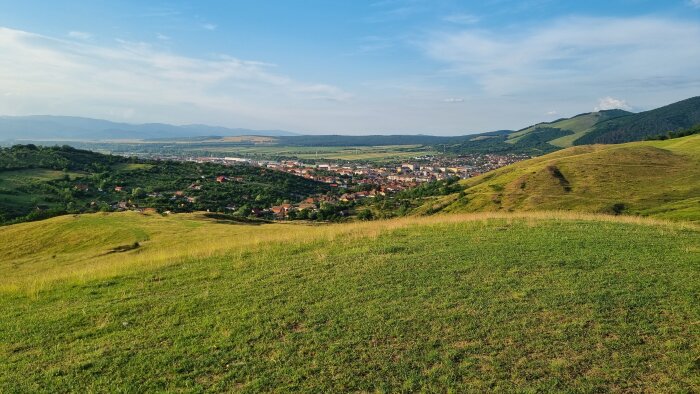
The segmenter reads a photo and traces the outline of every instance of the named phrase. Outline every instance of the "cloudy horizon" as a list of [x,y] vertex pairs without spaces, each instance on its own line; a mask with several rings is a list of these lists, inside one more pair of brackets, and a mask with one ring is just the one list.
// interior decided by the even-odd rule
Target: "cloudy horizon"
[[467,6],[457,1],[386,0],[334,4],[316,2],[303,9],[281,1],[257,8],[214,1],[174,6],[153,6],[131,1],[109,6],[94,4],[84,6],[82,18],[69,14],[76,7],[48,5],[31,1],[19,6],[0,0],[1,7],[12,11],[0,14],[0,115],[57,115],[91,117],[130,123],[209,124],[235,128],[278,129],[314,134],[418,134],[455,135],[516,128],[600,109],[648,110],[697,95],[700,90],[700,3],[682,0],[664,3],[636,0],[606,2],[604,15],[596,0],[585,5],[567,5],[545,0],[519,2],[502,0]]

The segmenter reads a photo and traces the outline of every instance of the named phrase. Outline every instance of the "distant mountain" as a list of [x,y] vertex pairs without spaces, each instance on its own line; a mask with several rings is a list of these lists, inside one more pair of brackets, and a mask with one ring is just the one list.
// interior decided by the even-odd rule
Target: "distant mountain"
[[204,136],[237,136],[246,135],[269,136],[291,136],[297,134],[280,130],[254,130],[203,125],[186,125],[180,126],[156,123],[144,124],[133,124],[113,122],[105,120],[77,117],[39,115],[35,116],[10,117],[6,116],[0,117],[0,140],[11,140],[15,139],[32,140],[98,140],[131,139],[182,138]]
[[675,131],[692,127],[700,123],[700,97],[695,97],[656,109],[639,113],[616,118],[598,123],[587,133],[574,141],[574,145],[579,145],[595,143],[621,143],[642,140],[648,137],[663,134],[669,131]]

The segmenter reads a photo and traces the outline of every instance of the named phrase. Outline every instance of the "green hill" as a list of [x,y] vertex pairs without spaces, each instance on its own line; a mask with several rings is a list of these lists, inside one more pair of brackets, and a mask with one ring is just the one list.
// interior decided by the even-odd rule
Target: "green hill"
[[[228,166],[206,163],[159,161],[148,161],[108,155],[66,147],[39,147],[32,145],[17,145],[10,148],[0,148],[0,224],[41,219],[62,214],[144,208],[178,212],[205,211],[224,212],[234,208],[266,208],[284,200],[299,201],[309,195],[329,191],[326,185],[282,172],[244,165]],[[226,176],[226,182],[216,182],[218,176]]]
[[562,119],[552,122],[541,123],[510,134],[506,142],[513,144],[535,134],[541,134],[545,131],[554,129],[558,131],[558,135],[553,135],[545,140],[550,144],[560,148],[572,146],[574,141],[588,132],[597,123],[623,116],[631,115],[632,113],[621,110],[608,110],[603,111],[581,114],[571,118]]
[[297,224],[239,225],[188,214],[164,216],[124,213],[67,216],[0,228],[0,392],[447,392],[695,392],[700,390],[700,269],[700,231],[697,226],[638,218],[551,213],[454,215],[320,226]]
[[420,212],[530,211],[537,210],[568,210],[589,212],[624,213],[700,221],[700,134],[687,137],[662,141],[639,142],[617,145],[595,145],[574,147],[512,165],[463,182],[464,191],[431,202],[422,208]]
[[546,153],[561,148],[589,144],[611,144],[638,141],[651,137],[665,134],[670,131],[677,131],[690,128],[700,124],[700,97],[694,97],[656,109],[639,113],[633,113],[621,110],[608,110],[583,114],[550,122],[540,123],[506,135],[502,141],[493,140],[489,141],[492,146],[503,149],[497,142],[504,142],[511,145],[511,150],[526,151],[530,148],[535,148],[532,152],[539,150]]
[[669,131],[676,131],[690,128],[700,123],[700,97],[695,97],[656,109],[626,116],[616,118],[596,124],[590,131],[576,140],[573,144],[578,145],[597,143],[619,143],[643,140],[648,137],[664,134]]

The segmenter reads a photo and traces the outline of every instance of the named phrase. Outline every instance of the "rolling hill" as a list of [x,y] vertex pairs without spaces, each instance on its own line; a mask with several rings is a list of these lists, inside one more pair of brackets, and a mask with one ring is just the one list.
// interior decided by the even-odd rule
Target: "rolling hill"
[[39,147],[32,145],[17,145],[10,148],[0,148],[0,224],[29,220],[36,220],[62,214],[129,209],[155,209],[159,211],[187,212],[194,211],[230,212],[235,209],[247,212],[254,208],[267,208],[284,200],[299,201],[313,194],[327,192],[330,188],[325,184],[282,172],[248,165],[225,166],[220,164],[147,160],[140,160],[65,147]]
[[632,115],[632,113],[621,110],[608,110],[582,114],[569,118],[560,119],[556,121],[552,122],[541,123],[515,132],[508,135],[506,142],[513,144],[526,138],[539,134],[544,134],[548,131],[556,130],[559,136],[553,135],[545,140],[552,145],[562,148],[572,146],[574,141],[590,131],[591,128],[598,123],[618,117]]
[[641,218],[551,213],[453,215],[334,225],[266,224],[256,226],[218,222],[196,214],[160,216],[127,212],[68,216],[0,228],[0,391],[5,392],[272,392],[697,392],[700,388],[700,301],[700,272],[698,268],[700,232],[697,226]]
[[700,134],[671,140],[638,142],[616,145],[594,145],[574,147],[511,165],[463,182],[464,191],[430,202],[418,211],[424,213],[449,212],[567,210],[590,212],[624,213],[655,216],[676,219],[700,220]]

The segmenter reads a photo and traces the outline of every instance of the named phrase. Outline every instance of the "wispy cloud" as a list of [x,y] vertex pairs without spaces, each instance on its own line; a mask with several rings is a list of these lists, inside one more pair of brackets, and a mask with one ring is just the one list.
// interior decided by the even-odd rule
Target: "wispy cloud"
[[446,64],[448,73],[472,80],[487,94],[497,95],[528,94],[534,92],[560,92],[573,86],[593,92],[607,88],[648,89],[647,81],[671,80],[684,81],[686,85],[700,80],[697,71],[700,67],[700,24],[694,22],[647,17],[632,18],[566,18],[549,22],[542,27],[492,31],[468,28],[458,32],[437,32],[421,45],[427,55]]
[[349,99],[350,95],[338,87],[326,84],[302,82],[277,72],[268,63],[243,60],[223,55],[210,58],[200,58],[184,56],[157,49],[149,44],[118,40],[115,45],[98,45],[79,40],[66,40],[0,27],[0,86],[13,95],[12,100],[0,100],[0,105],[5,113],[33,113],[78,114],[89,116],[107,117],[111,114],[127,114],[141,120],[180,121],[202,121],[209,116],[220,121],[235,117],[236,124],[244,126],[255,120],[257,126],[276,127],[281,119],[290,120],[318,104],[310,104],[318,100],[341,101]]
[[480,21],[480,17],[470,14],[458,13],[443,17],[444,21],[456,24],[461,24],[468,25],[477,23]]
[[688,4],[696,8],[700,8],[700,0],[688,0]]
[[90,33],[79,31],[71,31],[68,33],[68,37],[76,39],[84,40],[88,40],[92,38],[92,36]]
[[166,35],[161,33],[157,33],[156,36],[157,39],[162,41],[166,41],[170,40],[170,37]]
[[211,23],[204,23],[202,26],[202,28],[206,30],[213,31],[217,29],[219,27],[215,24]]
[[454,98],[446,98],[442,100],[442,102],[447,103],[461,103],[465,101],[464,98],[456,97],[452,97]]

